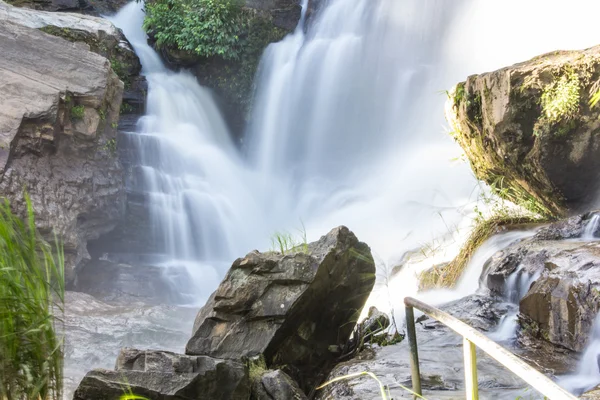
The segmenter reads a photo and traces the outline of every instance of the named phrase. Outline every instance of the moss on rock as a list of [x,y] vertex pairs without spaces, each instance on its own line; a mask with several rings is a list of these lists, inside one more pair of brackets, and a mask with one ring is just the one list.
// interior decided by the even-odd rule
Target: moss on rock
[[496,194],[545,217],[558,217],[583,208],[593,200],[600,187],[600,108],[590,107],[589,102],[600,86],[600,46],[585,51],[555,52],[498,71],[470,77],[450,91],[446,111],[447,118],[453,130],[452,135],[464,150],[478,179],[487,182]]

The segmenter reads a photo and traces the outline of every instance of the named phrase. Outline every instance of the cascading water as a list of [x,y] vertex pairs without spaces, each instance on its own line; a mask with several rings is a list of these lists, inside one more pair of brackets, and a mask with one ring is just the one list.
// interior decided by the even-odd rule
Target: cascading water
[[586,225],[583,233],[582,234],[582,239],[585,240],[595,240],[596,238],[596,234],[600,227],[600,215],[596,214],[595,214]]
[[589,343],[580,361],[576,374],[561,378],[558,382],[568,390],[579,395],[597,386],[600,381],[600,315],[598,315],[594,323],[590,337]]
[[185,279],[176,281],[180,291],[194,292],[193,302],[202,303],[215,287],[235,256],[242,254],[261,242],[254,238],[268,238],[268,224],[264,223],[267,218],[250,189],[256,176],[244,164],[231,139],[210,92],[198,84],[195,78],[186,72],[172,73],[164,67],[158,56],[148,44],[146,35],[142,28],[144,14],[140,4],[134,2],[126,6],[112,21],[123,30],[140,58],[149,87],[146,115],[139,120],[137,132],[126,133],[126,139],[135,150],[137,167],[136,175],[138,188],[145,194],[158,244],[157,252],[166,255],[153,261],[173,269],[184,267],[193,280],[192,287],[181,287]]
[[519,303],[527,293],[532,285],[540,276],[541,272],[531,273],[523,269],[522,265],[518,267],[506,280],[504,286],[504,291],[503,296],[508,303],[512,306],[510,311],[502,318],[495,332],[491,333],[489,337],[497,341],[502,342],[510,341],[516,338],[518,326],[518,321],[517,317],[519,308]]
[[[303,223],[311,240],[340,224],[348,225],[389,267],[410,251],[431,243],[456,243],[439,254],[440,261],[450,259],[461,242],[480,190],[467,164],[456,161],[462,152],[444,131],[443,105],[447,97],[441,93],[470,74],[498,68],[551,50],[583,48],[600,42],[596,21],[600,6],[596,0],[575,0],[567,5],[561,0],[448,1],[444,0],[321,0],[322,6],[307,28],[301,24],[294,33],[266,50],[257,79],[257,92],[243,154],[234,145],[209,92],[187,73],[170,73],[146,42],[141,4],[131,3],[111,20],[123,30],[140,57],[149,85],[147,111],[136,131],[125,136],[137,150],[137,185],[146,195],[162,257],[156,260],[165,266],[185,267],[195,286],[193,302],[202,302],[213,290],[233,259],[254,248],[266,249],[271,233],[283,229],[291,230]],[[477,252],[457,290],[443,297],[448,300],[475,292],[484,261],[497,250],[528,234],[508,233],[493,239]],[[407,265],[391,284],[398,298],[390,299],[398,309],[403,296],[417,292],[415,274],[423,265]]]

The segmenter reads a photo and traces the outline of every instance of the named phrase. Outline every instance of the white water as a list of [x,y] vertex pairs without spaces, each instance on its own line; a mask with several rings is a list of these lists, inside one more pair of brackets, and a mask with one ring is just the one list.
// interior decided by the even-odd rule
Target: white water
[[561,378],[558,383],[568,390],[574,393],[580,394],[593,388],[600,383],[600,315],[596,317],[590,336],[590,341],[580,361],[577,373],[573,375]]
[[598,230],[600,226],[600,215],[596,214],[595,214],[586,225],[586,226],[582,235],[582,239],[587,240],[594,240],[596,239],[595,234]]
[[[392,283],[390,303],[399,310],[402,297],[416,292],[416,272],[454,256],[470,224],[470,216],[480,190],[467,164],[456,160],[462,153],[445,132],[442,92],[470,74],[495,69],[551,50],[584,48],[600,42],[596,21],[600,6],[597,0],[527,0],[456,0],[329,0],[309,30],[300,29],[266,51],[257,83],[258,91],[243,153],[234,146],[210,93],[187,74],[168,72],[148,44],[141,28],[143,16],[140,3],[129,4],[112,21],[123,30],[140,56],[149,84],[147,111],[136,132],[127,135],[139,152],[138,184],[147,194],[159,243],[156,251],[166,256],[159,261],[167,266],[185,267],[193,280],[194,302],[203,302],[222,278],[232,260],[254,248],[267,249],[270,235],[283,228],[292,231],[303,222],[311,241],[341,223],[350,227],[390,267],[408,251],[428,245],[444,248],[435,259],[407,265]],[[478,251],[457,291],[430,295],[445,302],[476,291],[484,262],[492,253],[517,239],[506,234],[493,239]]]
[[252,188],[256,174],[246,167],[231,139],[229,133],[210,92],[199,85],[194,77],[187,73],[173,73],[166,69],[153,49],[149,47],[142,25],[144,16],[140,3],[132,2],[111,20],[124,31],[140,58],[149,85],[146,115],[139,120],[137,132],[128,133],[127,138],[136,150],[138,187],[146,194],[157,242],[157,253],[166,255],[156,261],[167,267],[184,267],[194,282],[181,290],[195,293],[189,301],[202,304],[218,284],[235,255],[242,255],[258,243],[266,243],[269,233],[266,210],[258,203]]
[[[189,74],[168,72],[146,42],[141,26],[141,4],[131,3],[111,20],[124,30],[140,56],[149,84],[148,110],[135,134],[130,135],[139,150],[141,186],[147,192],[156,230],[167,265],[186,266],[200,287],[201,297],[206,298],[233,259],[254,248],[267,249],[270,237],[276,230],[294,230],[303,221],[312,240],[341,224],[349,226],[387,265],[393,265],[405,252],[444,237],[458,244],[470,224],[469,218],[479,190],[467,163],[452,161],[462,153],[444,132],[443,106],[446,96],[440,93],[471,72],[494,68],[558,47],[575,48],[591,45],[600,34],[583,20],[589,15],[557,1],[497,2],[423,0],[330,0],[307,32],[301,29],[266,50],[258,80],[258,91],[251,125],[246,138],[247,159],[234,146],[209,92],[198,85]],[[530,16],[526,24],[512,26],[510,32],[493,30],[497,20],[488,15],[510,14],[510,5],[518,7],[523,17]],[[576,14],[578,21],[559,35],[555,27]],[[600,10],[596,2],[580,0],[586,10]],[[445,253],[448,258],[456,251],[456,246]],[[480,25],[482,20],[490,20],[485,30]]]
[[501,320],[496,331],[490,334],[489,337],[500,342],[506,342],[514,340],[517,336],[518,322],[517,316],[520,302],[527,293],[532,285],[540,276],[541,272],[530,273],[524,270],[522,266],[518,266],[516,270],[506,279],[503,296],[507,302],[514,306],[514,309],[508,312]]

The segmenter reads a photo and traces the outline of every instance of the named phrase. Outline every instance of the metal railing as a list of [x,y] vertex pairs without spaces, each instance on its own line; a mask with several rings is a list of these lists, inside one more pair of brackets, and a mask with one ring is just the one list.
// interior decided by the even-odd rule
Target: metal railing
[[415,393],[422,395],[421,380],[414,313],[415,308],[445,325],[463,337],[465,376],[465,390],[467,400],[475,400],[479,399],[478,388],[476,358],[476,346],[482,350],[546,397],[551,400],[578,400],[575,396],[563,389],[550,379],[529,365],[512,353],[488,338],[480,332],[452,316],[438,309],[413,298],[408,297],[404,299],[406,309],[407,331],[410,349],[410,360],[413,389]]

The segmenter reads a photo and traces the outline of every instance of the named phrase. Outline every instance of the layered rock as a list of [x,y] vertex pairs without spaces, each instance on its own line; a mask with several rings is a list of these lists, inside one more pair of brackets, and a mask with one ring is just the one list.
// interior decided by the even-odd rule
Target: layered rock
[[534,237],[512,246],[495,255],[489,262],[487,276],[488,286],[497,293],[504,293],[507,280],[512,275],[518,284],[519,276],[525,274],[535,279],[526,279],[521,282],[533,282],[530,287],[520,288],[520,321],[525,332],[555,344],[578,352],[583,350],[589,338],[592,326],[600,307],[600,242],[578,239],[591,219],[591,215],[575,217],[540,230]]
[[537,57],[529,61],[493,72],[469,77],[466,82],[458,84],[450,93],[447,108],[447,117],[453,129],[453,136],[464,150],[477,177],[491,185],[497,193],[536,212],[550,216],[558,216],[580,210],[593,202],[600,187],[600,107],[591,105],[590,100],[598,91],[600,80],[600,46],[583,51],[556,52]]
[[186,347],[186,354],[232,359],[247,356],[263,356],[269,368],[280,367],[298,381],[303,389],[312,388],[320,378],[320,373],[326,373],[333,365],[337,356],[328,350],[331,345],[344,344],[348,339],[375,281],[375,266],[368,246],[360,242],[345,226],[335,229],[318,241],[308,245],[306,251],[288,255],[253,252],[235,261],[222,283],[199,313],[195,323],[193,335]]
[[31,196],[38,226],[43,233],[56,232],[65,244],[67,278],[72,280],[74,267],[88,257],[86,246],[87,241],[113,229],[122,214],[124,197],[122,169],[116,155],[116,133],[123,86],[107,59],[90,51],[88,46],[82,43],[73,43],[29,27],[35,20],[32,14],[23,14],[0,3],[0,101],[3,107],[0,117],[0,192],[19,210],[24,210],[23,189]]
[[152,399],[171,400],[248,400],[250,392],[250,382],[247,369],[244,364],[228,360],[221,360],[203,356],[188,356],[167,352],[123,349],[117,360],[115,371],[105,370],[94,370],[87,374],[74,394],[74,400],[115,400],[128,391],[137,395]]
[[111,22],[103,18],[71,13],[59,13],[39,11],[26,8],[14,7],[0,0],[0,20],[7,20],[27,27],[41,30],[52,35],[61,37],[72,42],[79,42],[87,44],[91,51],[101,55],[110,61],[112,69],[127,86],[131,85],[135,76],[139,74],[141,67],[139,60],[129,43],[120,30],[115,27]]

